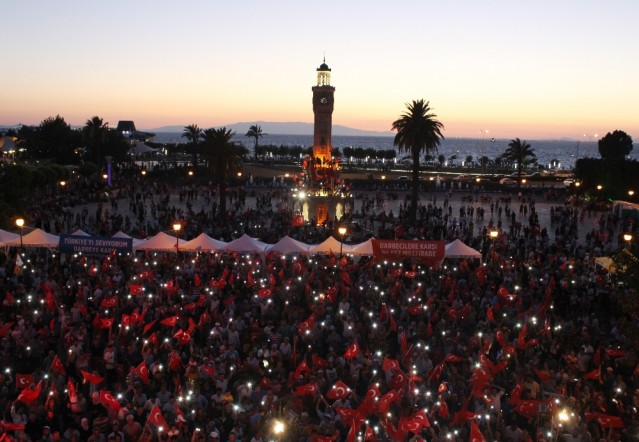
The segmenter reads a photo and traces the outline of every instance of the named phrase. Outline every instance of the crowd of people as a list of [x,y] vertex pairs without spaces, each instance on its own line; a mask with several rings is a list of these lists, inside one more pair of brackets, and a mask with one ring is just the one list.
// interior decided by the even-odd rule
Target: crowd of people
[[[463,211],[451,202],[458,195],[442,192],[421,203],[416,226],[408,227],[403,202],[395,214],[388,213],[382,197],[354,202],[372,233],[401,238],[458,239],[482,252],[484,259],[448,259],[433,268],[411,260],[387,262],[368,257],[219,253],[154,253],[96,256],[62,254],[36,249],[10,249],[0,256],[1,341],[0,440],[37,441],[305,441],[402,440],[573,441],[633,440],[639,436],[639,375],[636,352],[622,328],[620,312],[606,274],[594,265],[593,256],[616,246],[614,234],[624,227],[610,214],[594,214],[593,229],[584,230],[583,208],[558,203],[547,226],[540,223],[534,198],[498,204],[467,203]],[[159,183],[144,187],[131,180],[93,213],[80,203],[74,210],[50,212],[39,206],[39,223],[52,223],[59,232],[81,228],[95,235],[109,235],[120,229],[139,237],[167,228],[173,219],[183,220],[188,237],[205,230],[213,237],[227,240],[248,233],[272,244],[285,235],[314,244],[332,234],[332,225],[292,227],[285,209],[288,196],[283,188],[252,194],[250,189],[234,189],[229,195],[229,218],[215,212],[215,194],[205,187],[177,190]],[[501,232],[496,239],[487,234],[495,227]]]

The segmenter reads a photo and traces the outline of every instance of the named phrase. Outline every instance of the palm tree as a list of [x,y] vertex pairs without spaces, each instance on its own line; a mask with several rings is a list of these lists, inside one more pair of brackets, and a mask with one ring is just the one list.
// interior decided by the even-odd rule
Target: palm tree
[[433,151],[437,152],[437,148],[444,137],[441,132],[444,127],[442,123],[436,119],[436,115],[431,113],[429,102],[425,102],[421,99],[406,104],[408,110],[392,123],[392,129],[397,131],[393,143],[398,149],[399,153],[406,152],[410,154],[412,158],[412,182],[411,205],[409,209],[409,218],[413,225],[416,221],[417,204],[419,185],[419,174],[420,166],[419,159],[422,152],[429,154]]
[[197,168],[197,162],[198,144],[202,134],[202,129],[195,124],[190,124],[192,125],[185,126],[182,135],[182,137],[186,138],[192,144],[193,152],[193,158],[192,160],[194,168]]
[[245,135],[245,136],[250,138],[254,138],[254,159],[257,160],[258,148],[259,139],[265,135],[268,135],[264,133],[263,134],[261,127],[258,125],[252,125],[249,129]]
[[536,156],[533,149],[531,147],[525,140],[523,141],[517,138],[508,143],[508,148],[502,156],[502,158],[516,164],[517,172],[517,177],[518,189],[521,185],[521,175],[523,166],[531,164],[536,162]]
[[103,119],[98,116],[93,116],[92,118],[87,120],[82,130],[83,141],[87,149],[87,157],[96,162],[101,161],[104,156],[108,154],[107,141],[107,136],[109,131],[108,124],[103,121]]
[[226,213],[226,193],[229,179],[233,173],[239,170],[245,151],[230,141],[236,133],[224,127],[223,127],[218,129],[213,128],[204,130],[201,135],[203,142],[203,155],[207,162],[208,167],[213,179],[213,183],[218,185],[219,189],[219,212],[224,216]]

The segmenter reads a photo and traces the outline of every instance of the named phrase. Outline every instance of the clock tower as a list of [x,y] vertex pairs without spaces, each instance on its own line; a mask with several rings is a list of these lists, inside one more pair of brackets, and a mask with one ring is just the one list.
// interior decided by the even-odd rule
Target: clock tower
[[332,114],[334,107],[334,96],[335,88],[330,85],[330,76],[331,70],[326,63],[324,58],[323,62],[317,70],[317,85],[312,87],[313,95],[314,128],[313,151],[313,156],[324,164],[330,162],[332,158],[332,143],[331,139],[332,135]]

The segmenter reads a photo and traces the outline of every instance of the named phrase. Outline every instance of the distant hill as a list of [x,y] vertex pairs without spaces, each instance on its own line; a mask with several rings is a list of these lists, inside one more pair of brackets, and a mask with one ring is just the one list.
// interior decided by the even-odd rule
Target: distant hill
[[[240,122],[223,126],[232,130],[238,134],[245,134],[251,125],[259,125],[265,134],[292,135],[313,135],[313,124],[301,122],[270,122],[258,121],[256,122]],[[383,136],[387,137],[392,135],[391,131],[385,132],[362,130],[339,125],[333,125],[332,130],[332,135],[345,136]],[[171,126],[164,126],[156,128],[146,129],[145,130],[153,133],[172,132],[183,132],[185,125],[173,125]]]

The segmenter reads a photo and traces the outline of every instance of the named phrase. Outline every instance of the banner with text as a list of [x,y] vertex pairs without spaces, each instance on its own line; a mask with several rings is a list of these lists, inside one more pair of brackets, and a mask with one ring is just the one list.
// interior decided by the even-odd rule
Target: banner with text
[[373,254],[375,258],[388,259],[407,259],[412,258],[421,261],[430,266],[438,266],[444,258],[445,250],[445,241],[435,240],[384,240],[372,239]]
[[109,254],[115,251],[117,253],[132,253],[132,238],[97,237],[76,235],[60,235],[59,240],[59,248],[60,252],[69,253],[100,254]]

